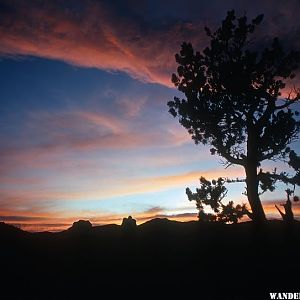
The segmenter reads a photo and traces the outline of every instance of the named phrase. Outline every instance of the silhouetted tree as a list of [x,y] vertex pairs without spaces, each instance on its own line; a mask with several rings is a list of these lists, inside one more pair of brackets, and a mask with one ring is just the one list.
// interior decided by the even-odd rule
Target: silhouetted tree
[[287,189],[286,192],[287,196],[287,200],[285,204],[281,204],[282,207],[283,205],[285,212],[284,214],[276,204],[275,206],[279,212],[282,218],[285,222],[290,223],[294,221],[294,216],[292,210],[292,203],[290,199],[290,197],[293,193],[293,191],[289,189]]
[[[200,177],[200,188],[196,188],[196,193],[192,193],[189,188],[186,189],[186,193],[190,201],[196,201],[196,206],[199,212],[198,215],[199,221],[206,222],[216,222],[214,221],[225,223],[236,223],[245,215],[249,215],[250,213],[247,209],[245,204],[234,206],[233,200],[226,205],[221,202],[226,197],[227,189],[224,184],[225,184],[225,180],[222,178],[218,178],[218,180],[214,180],[210,181],[203,177]],[[205,211],[205,206],[209,206],[214,213],[209,213]]]
[[265,173],[258,169],[264,160],[286,160],[290,156],[291,163],[295,162],[292,156],[296,154],[287,146],[296,138],[299,131],[300,125],[296,118],[299,112],[291,110],[291,105],[300,99],[299,91],[294,88],[287,97],[282,97],[281,90],[285,88],[286,80],[294,78],[300,58],[299,52],[294,51],[286,52],[276,37],[270,46],[261,51],[255,50],[250,36],[263,19],[263,15],[258,16],[248,23],[246,15],[236,19],[235,11],[229,11],[221,27],[213,33],[209,29],[205,28],[207,34],[210,39],[210,46],[204,49],[202,53],[194,51],[193,46],[189,43],[182,44],[180,53],[174,56],[178,64],[177,73],[172,75],[172,81],[179,91],[184,92],[186,99],[180,99],[175,97],[173,101],[168,102],[169,112],[188,130],[196,144],[200,143],[212,145],[211,154],[217,154],[223,157],[228,165],[235,164],[243,166],[246,174],[246,192],[253,215],[253,220],[258,222],[265,221],[265,216],[259,195],[259,186],[266,190],[272,189],[276,180],[299,181],[299,168],[297,180],[283,173]]

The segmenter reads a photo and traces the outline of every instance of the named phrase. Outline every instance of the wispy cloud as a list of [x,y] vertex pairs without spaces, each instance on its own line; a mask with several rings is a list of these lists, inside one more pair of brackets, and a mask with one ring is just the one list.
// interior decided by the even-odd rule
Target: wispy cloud
[[134,118],[140,115],[142,110],[145,105],[147,101],[146,97],[142,97],[138,99],[128,98],[129,97],[124,97],[118,100],[117,99],[117,104],[122,108],[126,116]]
[[[50,113],[42,111],[30,112],[27,124],[23,128],[22,138],[11,143],[9,142],[0,146],[2,164],[0,168],[1,174],[5,173],[15,167],[32,165],[35,166],[47,166],[47,158],[56,157],[65,153],[80,151],[104,150],[108,149],[119,150],[134,149],[152,147],[158,147],[179,146],[187,143],[191,143],[191,139],[185,130],[175,123],[168,126],[161,126],[153,119],[150,124],[131,121],[122,116],[110,114],[99,111],[98,112],[84,111],[56,112]],[[50,159],[50,164],[55,165],[55,159]],[[65,165],[67,161],[62,162]]]
[[169,71],[174,66],[173,57],[173,50],[178,42],[184,40],[185,33],[184,25],[176,25],[163,32],[152,30],[148,33],[143,31],[142,26],[132,20],[121,18],[116,18],[107,6],[89,2],[84,7],[81,13],[68,10],[60,9],[50,4],[39,6],[37,1],[24,2],[20,6],[5,1],[7,9],[3,11],[0,24],[1,40],[0,54],[5,55],[30,55],[62,60],[75,65],[85,67],[95,67],[108,70],[125,71],[135,78],[149,82],[156,82],[171,86]]
[[[201,2],[191,1],[191,6],[196,11],[190,15],[190,19],[186,17],[185,8],[174,4],[173,18],[155,19],[155,16],[148,15],[149,20],[143,21],[142,15],[145,8],[142,4],[138,6],[128,3],[126,8],[127,14],[118,10],[114,5],[103,2],[79,1],[72,8],[72,0],[69,6],[66,1],[45,2],[42,6],[39,1],[9,1],[1,0],[2,8],[0,26],[1,39],[0,54],[9,56],[20,55],[30,55],[60,60],[82,67],[94,67],[107,70],[114,70],[127,72],[133,77],[143,81],[159,83],[171,87],[170,74],[175,70],[174,53],[178,51],[180,43],[184,41],[192,41],[200,51],[206,43],[206,39],[203,29],[204,25],[216,24],[217,18],[223,18],[228,7],[235,8],[242,13],[247,10],[254,14],[268,11],[267,20],[264,25],[262,36],[275,35],[280,35],[287,44],[296,46],[299,40],[299,32],[298,17],[292,12],[299,10],[299,2],[291,0],[281,4],[271,5],[268,0],[258,2],[254,13],[253,5],[246,1],[231,1],[226,7],[220,3],[217,10],[213,3],[206,3],[206,8],[204,13]],[[162,4],[160,9],[170,11],[170,8]],[[159,26],[152,21],[151,17],[158,21]]]
[[[103,169],[103,175],[100,175],[102,171],[96,176],[92,176],[93,179],[83,182],[81,178],[81,173],[85,170],[81,169],[80,172],[73,176],[70,187],[66,179],[66,174],[61,177],[55,172],[58,182],[47,179],[44,184],[39,183],[31,185],[26,184],[19,186],[13,185],[18,188],[4,187],[0,188],[1,208],[9,211],[30,212],[42,213],[49,212],[64,215],[63,207],[70,209],[79,201],[83,202],[87,199],[95,202],[109,199],[117,197],[122,197],[170,190],[174,188],[180,188],[184,191],[185,187],[198,185],[200,175],[209,178],[215,178],[221,176],[228,176],[225,171],[215,170],[200,170],[196,172],[180,173],[161,176],[135,176],[127,178],[115,176],[114,170],[112,174]],[[231,176],[241,176],[241,171],[239,170],[229,172]],[[155,213],[164,211],[157,207]],[[80,186],[73,185],[79,180]]]

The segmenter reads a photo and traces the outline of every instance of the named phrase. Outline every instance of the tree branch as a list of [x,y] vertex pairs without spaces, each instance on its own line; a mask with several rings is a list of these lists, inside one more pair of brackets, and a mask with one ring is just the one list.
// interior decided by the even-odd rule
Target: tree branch
[[223,145],[218,145],[219,151],[220,153],[229,163],[234,164],[240,165],[243,166],[245,165],[245,159],[240,159],[232,156]]

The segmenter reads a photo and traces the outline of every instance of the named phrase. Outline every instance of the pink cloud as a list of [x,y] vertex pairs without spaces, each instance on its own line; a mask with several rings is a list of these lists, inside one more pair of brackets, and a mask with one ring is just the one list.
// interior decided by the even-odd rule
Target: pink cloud
[[[176,69],[176,64],[174,60],[174,54],[179,51],[180,44],[184,41],[191,41],[197,50],[202,50],[207,43],[207,38],[202,28],[206,25],[215,24],[212,8],[207,4],[207,8],[211,13],[211,21],[205,16],[199,17],[198,21],[173,21],[157,30],[154,26],[148,26],[146,31],[141,23],[131,17],[120,16],[110,7],[99,2],[95,3],[91,2],[85,3],[84,8],[80,13],[65,9],[60,9],[58,4],[56,8],[54,3],[49,2],[39,6],[37,1],[21,2],[17,0],[10,13],[2,13],[0,27],[1,42],[0,47],[0,54],[9,56],[20,55],[30,55],[52,59],[61,60],[74,65],[84,67],[94,67],[114,71],[123,71],[142,81],[158,83],[168,86],[173,87],[169,77]],[[292,2],[282,5],[271,6],[269,1],[265,0],[261,4],[260,8],[263,12],[267,10],[266,19],[259,35],[263,39],[269,36],[282,36],[285,42],[299,47],[297,25],[298,17],[291,8],[297,4]],[[243,3],[239,5],[245,10],[249,5]],[[225,15],[225,8],[220,8]],[[200,9],[196,4],[195,9]]]
[[125,131],[124,130],[126,127],[125,123],[120,120],[120,119],[116,117],[111,115],[107,115],[103,113],[99,113],[87,112],[82,111],[74,114],[74,118],[78,117],[79,120],[89,122],[89,123],[99,127],[103,127],[107,128],[114,134],[120,134]]
[[[148,146],[158,147],[179,146],[192,141],[186,131],[176,123],[169,124],[161,127],[157,124],[145,124],[137,121],[127,120],[127,116],[117,116],[102,112],[78,111],[51,113],[41,112],[30,113],[29,119],[24,129],[23,136],[27,142],[29,136],[37,142],[33,145],[24,143],[21,139],[20,144],[9,144],[2,148],[1,152],[1,156],[7,160],[13,160],[20,163],[35,160],[49,156],[66,152],[75,151],[113,149],[123,150],[128,149],[150,147]],[[130,113],[134,112],[130,109]]]
[[127,117],[132,118],[138,117],[143,109],[145,105],[147,100],[146,97],[142,97],[138,99],[133,99],[128,97],[124,97],[118,100],[117,99],[117,104],[121,107]]
[[125,71],[133,77],[143,81],[160,83],[171,87],[170,75],[175,69],[174,53],[178,50],[180,43],[193,35],[196,26],[190,27],[188,32],[185,24],[175,24],[163,31],[150,30],[146,32],[133,20],[128,20],[117,18],[100,4],[88,4],[84,13],[80,18],[69,12],[55,9],[49,4],[41,8],[24,4],[15,8],[15,14],[7,14],[2,16],[3,20],[0,24],[0,33],[1,37],[0,54],[5,55],[29,55],[61,60],[74,65],[84,67],[94,67],[107,70]]

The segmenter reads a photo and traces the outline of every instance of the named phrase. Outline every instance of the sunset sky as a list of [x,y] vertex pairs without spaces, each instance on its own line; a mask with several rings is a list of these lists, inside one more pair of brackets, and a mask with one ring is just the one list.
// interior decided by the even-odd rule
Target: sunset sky
[[[131,215],[141,222],[157,216],[174,218],[178,220],[196,220],[197,213],[194,203],[189,202],[185,193],[186,186],[193,190],[197,185],[199,177],[216,178],[220,176],[234,177],[244,177],[243,169],[236,167],[225,169],[220,158],[209,155],[209,147],[195,145],[187,133],[168,112],[167,102],[175,96],[182,96],[170,83],[171,74],[176,71],[174,56],[183,41],[191,41],[197,50],[201,50],[208,44],[203,27],[217,28],[229,9],[234,8],[239,15],[246,11],[250,18],[264,12],[265,18],[256,35],[261,41],[267,41],[270,37],[279,36],[287,47],[300,48],[299,0],[273,1],[269,0],[233,1],[212,0],[208,1],[82,1],[78,0],[30,1],[0,0],[0,137],[0,220],[20,225],[27,230],[53,230],[65,228],[78,219],[89,219],[95,224],[115,223],[119,224],[123,217]],[[262,198],[270,218],[279,217],[274,208],[274,201],[280,199],[281,203],[285,200],[284,186],[279,187],[276,192],[264,194]],[[243,195],[244,183],[229,185],[228,198],[238,202],[247,202]],[[299,218],[300,210],[296,206],[295,211]],[[295,150],[300,147],[297,143],[292,145]]]

